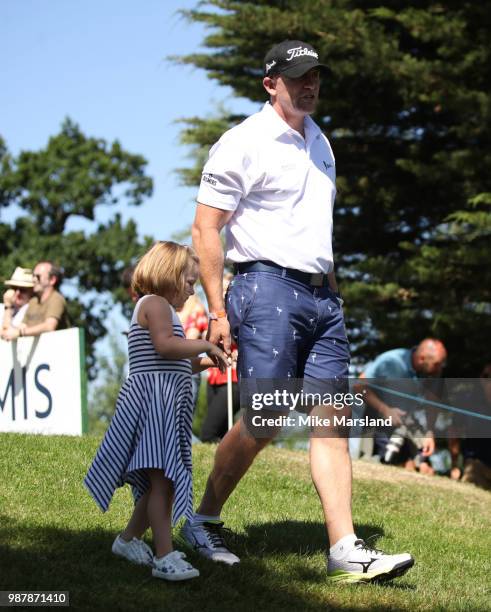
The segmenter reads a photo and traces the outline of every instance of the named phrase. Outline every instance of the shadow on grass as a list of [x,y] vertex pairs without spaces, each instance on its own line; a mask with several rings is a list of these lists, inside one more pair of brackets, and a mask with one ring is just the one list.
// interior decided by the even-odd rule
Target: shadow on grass
[[[258,524],[250,524],[245,526],[246,534],[231,534],[230,547],[242,558],[242,565],[248,564],[248,559],[253,559],[255,563],[258,557],[270,557],[276,555],[296,555],[301,560],[291,569],[290,578],[306,580],[322,584],[326,583],[325,574],[326,568],[324,556],[328,547],[325,525],[319,522],[299,521],[290,520]],[[371,546],[376,546],[376,541],[385,535],[383,527],[370,525],[359,524],[355,527],[357,535],[366,541],[370,540]],[[414,585],[410,585],[404,582],[380,582],[379,586],[411,591],[415,589]],[[323,558],[321,566],[317,566],[314,570],[309,566],[305,566],[305,557],[322,553]]]
[[[189,552],[190,561],[202,572],[200,578],[182,583],[170,583],[152,578],[149,568],[132,565],[110,554],[114,534],[100,529],[81,529],[77,531],[49,526],[31,525],[5,517],[0,517],[0,590],[64,590],[70,592],[70,608],[79,609],[160,610],[218,612],[232,609],[236,612],[265,608],[269,611],[304,610],[308,612],[333,609],[356,610],[368,609],[356,592],[356,588],[325,587],[325,567],[302,555],[326,550],[323,524],[291,521],[246,526],[246,533],[236,536],[237,551],[244,556],[240,565],[231,567],[211,562]],[[372,526],[360,526],[359,533],[370,534]],[[395,610],[394,605],[376,606],[379,611]]]
[[[256,523],[245,526],[246,535],[233,535],[234,540],[246,553],[258,554],[258,548],[268,554],[279,553],[308,554],[325,553],[329,546],[327,539],[325,524],[319,522],[286,520],[286,521],[271,522],[260,524]],[[356,526],[357,535],[365,540],[372,538],[371,544],[373,544],[377,537],[382,537],[385,533],[382,526],[365,525],[361,524]],[[249,550],[248,542],[253,542],[254,550]]]

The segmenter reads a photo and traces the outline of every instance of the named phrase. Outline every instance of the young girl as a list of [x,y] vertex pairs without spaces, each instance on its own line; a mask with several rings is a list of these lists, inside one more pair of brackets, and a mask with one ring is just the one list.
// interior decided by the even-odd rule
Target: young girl
[[[171,513],[173,525],[181,516],[191,519],[193,515],[192,503],[191,440],[192,408],[191,378],[192,364],[196,371],[215,365],[225,370],[228,359],[218,347],[205,340],[186,340],[176,311],[194,292],[193,286],[198,277],[198,258],[191,248],[170,242],[157,242],[142,258],[134,271],[132,288],[139,298],[134,311],[128,336],[129,354],[129,376],[123,385],[118,398],[115,414],[85,479],[85,484],[102,511],[106,511],[116,488],[128,483],[132,486],[135,507],[127,526],[114,542],[112,549],[114,553],[136,563],[151,565],[153,576],[174,581],[196,577],[200,572],[186,561],[184,553],[173,550],[171,535]],[[141,538],[148,526],[152,529],[156,556]],[[207,352],[209,358],[197,358],[199,354]]]

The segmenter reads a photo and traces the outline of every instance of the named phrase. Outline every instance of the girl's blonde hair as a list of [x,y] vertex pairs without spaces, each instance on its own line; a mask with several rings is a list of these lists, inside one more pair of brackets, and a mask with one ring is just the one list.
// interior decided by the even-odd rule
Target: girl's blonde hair
[[140,297],[144,295],[153,294],[172,299],[184,291],[186,282],[185,273],[194,262],[198,266],[199,260],[195,252],[191,247],[168,241],[157,241],[150,249],[138,262],[132,277],[132,290]]

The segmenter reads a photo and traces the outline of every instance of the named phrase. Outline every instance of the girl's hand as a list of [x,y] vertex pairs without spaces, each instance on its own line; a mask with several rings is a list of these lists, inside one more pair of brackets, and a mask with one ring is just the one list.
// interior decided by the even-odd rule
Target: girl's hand
[[225,372],[227,368],[230,364],[230,360],[224,352],[217,346],[209,342],[208,341],[209,347],[206,351],[207,355],[211,358],[215,366],[219,368],[221,372]]

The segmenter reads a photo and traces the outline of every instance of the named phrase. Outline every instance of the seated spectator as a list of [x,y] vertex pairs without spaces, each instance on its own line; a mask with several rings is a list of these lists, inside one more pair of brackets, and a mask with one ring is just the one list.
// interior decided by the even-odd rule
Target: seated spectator
[[32,296],[34,284],[31,269],[17,267],[14,272],[11,279],[7,280],[4,284],[10,288],[3,294],[3,311],[1,319],[2,333],[8,330],[10,327],[17,328],[22,324],[28,305],[28,303]]
[[22,336],[37,336],[45,332],[65,329],[68,325],[65,300],[58,290],[62,277],[60,269],[51,262],[43,261],[35,265],[33,277],[34,281],[34,295],[29,302],[23,322],[19,328],[10,328],[4,332],[3,337],[8,340],[14,340]]
[[[452,441],[458,449],[459,445],[463,456],[463,470],[457,467],[452,468],[451,477],[456,480],[461,477],[462,481],[471,483],[487,490],[491,490],[491,440],[487,438],[468,438],[461,441],[457,440]],[[491,363],[487,363],[480,375],[481,387],[479,393],[480,406],[478,407],[479,412],[489,413],[491,406]]]

